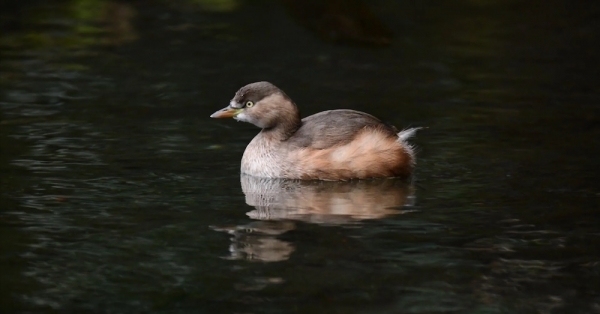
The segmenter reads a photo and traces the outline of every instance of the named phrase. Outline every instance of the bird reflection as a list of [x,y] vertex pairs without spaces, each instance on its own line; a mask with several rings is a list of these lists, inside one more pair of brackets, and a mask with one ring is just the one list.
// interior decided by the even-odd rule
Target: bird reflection
[[247,204],[256,208],[246,214],[251,218],[259,220],[298,220],[313,223],[340,224],[351,223],[368,219],[380,219],[390,215],[406,212],[403,207],[409,205],[414,201],[412,186],[401,180],[389,179],[342,181],[306,181],[258,178],[242,175],[241,180],[242,189],[245,195]]
[[241,184],[246,203],[255,208],[247,213],[249,217],[256,220],[248,224],[228,227],[211,227],[215,230],[226,232],[233,235],[229,259],[243,259],[251,261],[274,262],[287,260],[295,249],[292,243],[281,240],[276,237],[295,229],[295,221],[300,221],[319,224],[332,224],[336,225],[357,223],[364,220],[380,219],[389,216],[408,212],[414,202],[413,187],[405,181],[394,179],[360,180],[350,181],[308,181],[258,178],[250,176],[241,175]]
[[294,250],[293,244],[277,239],[276,236],[282,234],[295,228],[294,223],[289,221],[277,221],[273,222],[267,221],[256,221],[245,225],[222,227],[211,226],[212,230],[226,232],[232,235],[232,242],[229,248],[230,256],[226,259],[271,262],[287,260]]

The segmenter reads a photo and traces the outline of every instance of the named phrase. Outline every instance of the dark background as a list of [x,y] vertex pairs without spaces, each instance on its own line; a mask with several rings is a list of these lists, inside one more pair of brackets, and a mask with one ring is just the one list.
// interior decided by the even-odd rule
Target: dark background
[[[375,1],[243,1],[239,0],[117,1],[95,0],[47,1],[0,1],[0,309],[5,313],[311,313],[597,313],[600,309],[600,232],[599,203],[600,106],[599,63],[600,5],[593,1],[481,1],[477,0]],[[369,112],[401,128],[423,126],[415,141],[418,163],[413,185],[393,181],[336,183],[288,183],[240,179],[239,164],[244,148],[258,131],[253,125],[208,119],[209,114],[227,105],[238,87],[257,80],[271,80],[295,100],[304,115],[330,109],[347,108]]]

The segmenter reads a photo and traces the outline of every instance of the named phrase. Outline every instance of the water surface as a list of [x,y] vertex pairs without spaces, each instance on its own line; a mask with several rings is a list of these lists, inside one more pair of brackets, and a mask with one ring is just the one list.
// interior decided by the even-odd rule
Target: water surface
[[[597,5],[562,1],[421,1],[417,3],[390,1],[303,6],[294,1],[182,1],[96,1],[40,2],[8,5],[2,16],[3,32],[0,57],[0,208],[1,282],[0,307],[4,312],[209,313],[591,313],[600,311],[600,222],[599,217],[600,92],[597,77],[599,63]],[[426,126],[414,141],[419,163],[412,182],[393,180],[312,183],[239,177],[239,161],[246,145],[258,131],[252,125],[208,119],[209,114],[226,105],[238,87],[255,80],[269,80],[281,87],[296,101],[305,115],[328,109],[347,108],[369,112],[399,127]]]

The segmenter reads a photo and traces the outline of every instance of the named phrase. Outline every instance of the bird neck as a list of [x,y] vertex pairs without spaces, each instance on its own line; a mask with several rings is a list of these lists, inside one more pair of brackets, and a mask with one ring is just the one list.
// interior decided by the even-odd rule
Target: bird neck
[[295,112],[289,112],[280,119],[276,125],[270,128],[265,128],[260,132],[266,137],[272,140],[279,141],[284,141],[288,139],[295,134],[297,130],[301,127],[302,123],[299,112],[294,105]]

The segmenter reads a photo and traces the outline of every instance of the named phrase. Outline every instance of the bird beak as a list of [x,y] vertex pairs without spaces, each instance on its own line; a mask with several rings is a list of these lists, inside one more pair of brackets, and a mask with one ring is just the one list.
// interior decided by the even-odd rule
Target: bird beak
[[243,111],[243,109],[235,108],[229,106],[217,111],[210,116],[212,118],[230,118],[234,117]]

